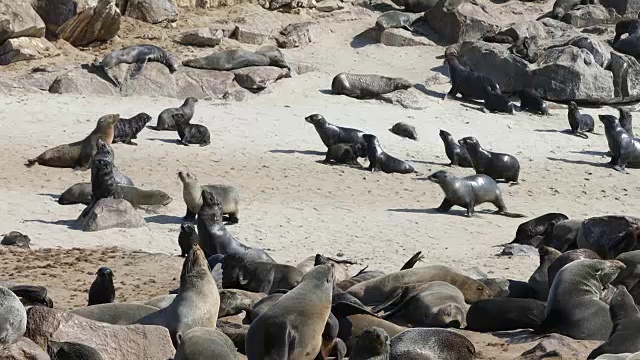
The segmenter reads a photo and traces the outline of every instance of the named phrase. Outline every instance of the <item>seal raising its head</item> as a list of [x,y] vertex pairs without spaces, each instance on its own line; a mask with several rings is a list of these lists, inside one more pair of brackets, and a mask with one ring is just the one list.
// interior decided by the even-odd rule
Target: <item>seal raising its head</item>
[[387,360],[389,355],[390,347],[390,337],[384,329],[377,327],[370,327],[361,332],[357,338],[349,357],[350,360]]
[[338,144],[360,144],[360,150],[359,157],[366,157],[366,144],[363,138],[364,132],[356,129],[338,126],[328,122],[321,114],[312,114],[306,117],[305,116],[305,121],[313,125],[320,137],[324,145],[328,148]]
[[573,134],[586,138],[589,138],[584,132],[594,132],[594,120],[592,116],[587,114],[581,114],[576,103],[571,101],[568,106],[568,119],[571,130]]
[[439,134],[444,144],[445,148],[445,152],[450,161],[451,161],[450,166],[473,167],[471,160],[468,153],[466,149],[457,142],[450,133],[444,130],[440,130]]
[[183,197],[188,210],[183,220],[194,221],[202,205],[202,190],[206,189],[216,195],[221,202],[224,215],[228,215],[228,219],[231,224],[235,224],[239,221],[238,217],[239,213],[240,197],[238,191],[233,186],[221,184],[205,185],[200,185],[196,176],[188,171],[179,171],[178,176],[183,185]]

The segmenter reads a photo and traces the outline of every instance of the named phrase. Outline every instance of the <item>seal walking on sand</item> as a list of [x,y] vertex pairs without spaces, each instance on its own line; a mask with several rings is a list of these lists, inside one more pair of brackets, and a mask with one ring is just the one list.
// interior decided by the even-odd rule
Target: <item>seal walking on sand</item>
[[459,140],[459,144],[466,149],[471,159],[474,168],[477,174],[484,174],[489,176],[495,180],[503,179],[507,182],[518,182],[520,167],[519,161],[513,155],[488,151],[482,148],[478,140],[473,137],[466,137]]
[[207,127],[203,125],[199,124],[192,124],[186,121],[184,114],[179,113],[177,114],[173,114],[174,123],[177,124],[177,131],[180,139],[180,143],[187,146],[191,144],[198,144],[201,146],[206,146],[210,144],[210,133]]
[[72,168],[83,171],[88,170],[91,166],[92,158],[96,152],[97,140],[98,138],[109,144],[113,141],[114,133],[114,127],[119,120],[119,114],[110,114],[101,117],[98,121],[95,129],[83,140],[68,144],[62,145],[49,149],[35,158],[29,159],[26,165],[28,167],[38,164],[44,166],[64,168]]
[[151,61],[155,62],[159,62],[165,65],[171,73],[176,72],[179,61],[174,55],[163,49],[153,45],[135,45],[113,51],[105,56],[100,63],[106,74],[109,78],[116,86],[120,86],[120,83],[110,75],[108,70],[120,63],[134,64],[130,74],[130,79],[135,79],[142,71],[147,62]]
[[138,145],[131,140],[133,139],[137,139],[137,136],[151,119],[151,116],[145,113],[140,113],[131,118],[127,119],[121,118],[115,127],[115,131],[114,136],[113,143],[119,143],[119,142],[130,145]]
[[390,132],[401,137],[407,138],[416,141],[418,140],[418,136],[414,126],[403,122],[399,122],[395,124],[389,130]]
[[333,78],[331,88],[332,94],[337,95],[344,95],[358,99],[372,99],[378,96],[398,90],[411,88],[414,85],[407,80],[402,78],[393,78],[379,75],[369,74],[362,74],[340,73]]
[[446,55],[445,61],[448,66],[452,87],[449,92],[445,95],[445,99],[449,98],[455,98],[458,93],[464,98],[478,100],[483,100],[485,97],[485,86],[489,86],[494,92],[499,92],[499,87],[491,78],[471,71],[462,66],[455,55]]
[[542,98],[533,92],[533,90],[523,89],[517,92],[520,99],[520,109],[530,112],[534,114],[548,115],[549,114],[547,105]]
[[588,138],[588,137],[584,132],[594,132],[594,120],[592,116],[587,114],[581,114],[576,103],[572,101],[568,106],[568,118],[570,127],[573,134],[581,137]]
[[403,174],[416,172],[415,170],[411,165],[404,161],[396,158],[388,154],[382,149],[376,136],[370,134],[366,134],[362,136],[367,145],[368,158],[370,163],[368,170],[372,171],[381,170],[386,173],[399,173]]
[[640,141],[634,139],[621,127],[620,123],[616,117],[611,115],[599,115],[599,119],[603,123],[608,144],[612,157],[610,163],[616,171],[625,172],[627,171],[625,169],[627,165],[631,167],[640,167]]
[[175,122],[174,117],[175,114],[182,114],[184,117],[184,121],[190,122],[194,114],[195,108],[195,104],[199,101],[193,97],[188,97],[179,108],[169,108],[164,110],[160,113],[158,117],[156,126],[154,128],[155,130],[178,131],[178,124]]
[[321,114],[313,114],[305,117],[305,121],[315,126],[315,128],[323,143],[327,148],[339,144],[359,144],[361,152],[357,155],[360,157],[366,157],[366,143],[363,138],[364,132],[356,129],[338,126],[328,122]]
[[511,102],[508,97],[500,93],[499,88],[497,90],[493,90],[489,85],[484,85],[484,108],[493,113],[496,112],[512,114],[514,113],[514,106]]
[[464,147],[454,140],[453,136],[448,132],[444,130],[440,130],[439,134],[444,144],[445,148],[445,152],[447,156],[451,162],[448,166],[473,167],[471,160],[467,151]]
[[203,203],[202,195],[202,191],[206,189],[216,195],[222,203],[223,214],[228,216],[229,223],[235,224],[239,222],[239,213],[240,197],[236,188],[230,185],[219,184],[209,185],[200,185],[196,176],[186,171],[179,171],[178,176],[183,185],[183,198],[187,207],[187,211],[184,220],[190,221],[194,221]]
[[440,212],[448,212],[455,205],[466,208],[468,217],[474,215],[474,206],[487,202],[491,203],[499,209],[494,213],[509,217],[524,217],[524,215],[512,213],[508,212],[503,200],[501,192],[495,181],[491,177],[482,174],[478,174],[461,178],[457,177],[443,170],[434,173],[428,177],[429,180],[440,185],[445,194],[445,198],[437,209]]
[[90,287],[88,305],[90,306],[99,304],[112,303],[115,299],[115,288],[113,282],[113,272],[107,267],[100,267],[96,273],[96,278]]

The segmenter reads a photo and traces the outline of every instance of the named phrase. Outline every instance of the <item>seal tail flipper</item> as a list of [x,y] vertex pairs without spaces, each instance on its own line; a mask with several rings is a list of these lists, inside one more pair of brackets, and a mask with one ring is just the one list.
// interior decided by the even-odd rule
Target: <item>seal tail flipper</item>
[[31,167],[37,164],[38,164],[38,162],[37,158],[33,158],[35,159],[28,159],[26,164],[24,165],[27,167]]
[[413,255],[402,267],[399,271],[410,269],[414,267],[417,262],[422,260],[424,257],[421,251],[419,251]]
[[130,73],[129,78],[133,80],[137,78],[140,74],[144,68],[147,62],[147,61],[146,57],[143,61],[137,62],[132,65]]
[[504,211],[501,211],[499,210],[494,212],[494,214],[496,214],[512,218],[522,218],[526,217],[526,215]]

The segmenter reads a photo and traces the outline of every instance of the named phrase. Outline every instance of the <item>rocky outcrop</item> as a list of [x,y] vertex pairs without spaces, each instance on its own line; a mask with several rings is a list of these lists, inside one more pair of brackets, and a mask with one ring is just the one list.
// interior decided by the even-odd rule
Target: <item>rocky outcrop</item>
[[21,37],[19,38],[13,38],[6,41],[0,46],[0,65],[6,65],[18,61],[33,60],[60,55],[59,51],[50,42],[43,38],[27,37]]
[[88,45],[97,41],[108,41],[117,35],[120,29],[121,14],[115,5],[115,0],[99,0],[97,6],[85,10],[63,24],[58,30],[58,36],[74,46],[79,46]]
[[611,60],[609,69],[613,75],[614,96],[624,102],[640,99],[640,65],[636,59],[632,56],[615,52],[611,52]]
[[260,45],[267,41],[271,36],[272,32],[270,28],[256,22],[247,22],[249,23],[237,24],[235,30],[233,34],[233,38],[242,43],[256,45]]
[[239,86],[252,92],[258,92],[264,90],[272,83],[282,78],[291,76],[289,70],[277,67],[269,66],[254,66],[234,70],[232,71],[235,75],[235,81]]
[[510,53],[507,45],[503,44],[488,43],[480,41],[474,42],[465,42],[461,44],[458,54],[464,65],[477,72],[484,74],[488,76],[498,83],[502,91],[509,92],[518,90],[527,86],[531,81],[531,77],[529,73],[531,65],[523,59]]
[[96,75],[88,72],[88,71],[78,68],[78,69],[69,70],[56,78],[51,85],[48,90],[50,93],[63,94],[83,94],[106,95],[116,95],[117,91],[113,85]]
[[437,4],[425,13],[426,21],[431,28],[446,41],[450,43],[456,43],[461,41],[476,40],[488,33],[494,33],[499,30],[499,26],[495,22],[494,16],[486,12],[484,8],[466,1],[453,9],[446,9],[447,0],[439,0]]
[[77,221],[77,227],[83,231],[98,231],[115,228],[136,228],[144,226],[146,224],[143,217],[137,212],[129,202],[123,199],[117,199],[103,198],[93,205],[91,209],[83,214]]
[[640,11],[640,2],[636,0],[600,0],[599,3],[606,8],[613,8],[617,14],[622,15],[628,17],[635,17]]
[[48,31],[52,33],[56,33],[59,27],[78,14],[89,8],[97,5],[97,0],[30,0],[33,8],[44,22]]
[[156,24],[162,22],[175,22],[178,18],[178,12],[172,1],[173,0],[128,0],[124,15],[146,22],[153,24]]
[[496,34],[509,36],[515,41],[528,37],[536,37],[542,46],[541,49],[545,49],[549,47],[553,47],[566,44],[577,36],[582,35],[572,26],[550,18],[546,18],[539,21],[530,21],[517,23],[510,27],[500,31]]
[[537,345],[521,354],[517,359],[520,360],[534,360],[550,358],[561,359],[586,359],[589,354],[600,342],[596,341],[577,341],[565,336],[557,334],[551,334],[542,339]]
[[176,38],[176,42],[177,42],[183,45],[187,45],[203,47],[214,47],[220,44],[224,35],[223,29],[201,28],[196,29],[190,30],[181,34]]
[[423,110],[433,105],[430,101],[421,91],[414,88],[409,88],[411,89],[406,89],[394,91],[393,92],[381,95],[377,99],[377,100],[394,105],[400,106],[407,109]]
[[434,46],[435,44],[433,41],[424,36],[410,32],[404,29],[400,28],[391,28],[383,31],[380,36],[380,43],[381,43],[387,46],[403,47],[406,46]]
[[24,335],[27,323],[27,316],[25,308],[18,297],[10,290],[0,286],[0,348],[13,344]]
[[22,337],[18,341],[11,345],[0,349],[0,359],[5,360],[50,360],[50,358],[46,352],[36,344],[28,338]]
[[9,0],[0,0],[0,45],[8,39],[12,38],[27,37],[33,37],[37,38],[45,36],[45,24],[27,1]]
[[607,10],[602,5],[580,5],[568,12],[562,17],[562,21],[578,28],[588,27],[598,25],[607,24],[613,21],[613,20]]
[[278,47],[283,48],[294,48],[304,46],[310,43],[318,40],[320,28],[312,22],[304,22],[300,23],[292,23],[285,27],[275,38]]

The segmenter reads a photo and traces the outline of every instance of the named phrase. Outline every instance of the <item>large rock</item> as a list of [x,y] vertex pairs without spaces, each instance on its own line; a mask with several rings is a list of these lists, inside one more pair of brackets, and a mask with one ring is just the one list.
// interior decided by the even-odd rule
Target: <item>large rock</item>
[[578,6],[565,14],[562,18],[562,21],[578,28],[581,28],[611,23],[612,19],[610,15],[604,7],[600,5],[585,5],[581,6]]
[[143,218],[133,207],[129,202],[123,199],[113,199],[106,198],[98,200],[88,212],[83,212],[84,217],[81,216],[77,221],[77,227],[83,231],[98,231],[115,228],[136,228],[144,226],[145,222]]
[[56,56],[60,54],[53,44],[43,38],[25,37],[13,38],[6,41],[0,46],[0,65],[6,65],[18,61],[33,60]]
[[636,0],[600,0],[599,2],[606,8],[613,8],[617,14],[629,17],[635,18],[640,10],[640,2]]
[[178,17],[178,12],[172,0],[128,0],[127,7],[125,13],[126,16],[138,19],[139,20],[153,24],[156,24],[164,21],[173,22],[177,21]]
[[58,29],[58,36],[74,46],[79,46],[88,45],[97,41],[107,41],[115,37],[118,33],[120,29],[121,15],[115,4],[115,0],[99,0],[97,6],[87,9],[66,22]]
[[205,47],[213,47],[219,45],[222,40],[224,33],[222,29],[201,28],[190,30],[180,34],[175,41],[183,45],[187,45]]
[[271,66],[254,66],[234,70],[232,71],[235,75],[235,80],[237,84],[246,89],[253,92],[258,92],[264,90],[272,83],[282,78],[290,76],[289,70]]
[[413,33],[401,28],[391,28],[383,31],[380,36],[380,43],[381,43],[387,46],[394,46],[398,47],[409,46],[434,46],[435,44],[433,41],[422,35]]
[[51,33],[55,33],[58,29],[58,28],[78,14],[89,8],[97,5],[97,0],[31,0],[31,4],[46,26],[46,27]]
[[531,77],[529,71],[531,65],[526,61],[508,51],[508,46],[503,44],[489,43],[478,41],[472,42],[463,42],[460,47],[458,55],[463,65],[468,67],[474,71],[486,75],[495,81],[500,87],[502,91],[509,92],[519,90],[527,86],[531,81]]
[[557,334],[551,334],[542,339],[537,345],[521,354],[517,359],[522,360],[556,359],[586,359],[591,351],[602,342],[596,341],[577,341],[565,336]]
[[445,6],[448,0],[439,0],[437,4],[425,13],[426,20],[429,26],[445,40],[450,43],[456,43],[462,41],[481,39],[480,38],[487,33],[494,33],[498,31],[499,27],[495,22],[495,17],[484,10],[486,9],[466,1],[450,11]]
[[13,344],[24,335],[27,324],[27,316],[25,308],[18,297],[10,290],[4,287],[0,287],[0,348]]
[[65,73],[57,77],[51,85],[48,90],[51,93],[63,94],[94,95],[117,95],[117,90],[112,84],[96,75],[80,68],[76,68]]
[[260,45],[267,41],[271,36],[272,32],[270,28],[261,24],[257,22],[247,22],[249,23],[237,24],[233,36],[239,42],[247,44]]
[[390,104],[400,106],[404,108],[418,110],[423,110],[433,105],[433,104],[427,96],[419,90],[414,88],[404,89],[381,95],[376,99]]
[[0,0],[0,44],[11,38],[28,37],[34,37],[38,38],[45,36],[45,24],[27,1],[13,0]]
[[616,52],[611,52],[611,60],[609,69],[613,75],[613,80],[614,92],[616,99],[626,102],[640,99],[640,65],[634,57]]
[[0,349],[0,359],[5,360],[50,360],[49,355],[41,348],[36,344],[28,338],[22,337],[15,343],[9,346]]
[[76,342],[90,346],[97,350],[105,360],[129,360],[134,359],[157,360],[164,360],[172,358],[175,352],[167,329],[159,326],[135,325],[112,325],[91,320],[57,310],[43,307],[34,307],[29,309],[28,315],[27,336],[37,344],[44,347],[48,340],[59,341]]
[[577,37],[570,42],[570,45],[586,50],[591,53],[594,59],[599,66],[607,70],[611,61],[611,56],[613,49],[609,45],[602,41],[594,39],[590,37],[582,35]]
[[572,26],[556,20],[548,18],[545,18],[539,21],[534,20],[525,22],[519,22],[497,33],[500,35],[505,35],[511,37],[515,41],[528,37],[536,37],[541,45],[541,49],[545,49],[549,47],[553,47],[565,44],[581,34]]
[[301,23],[292,23],[287,26],[275,37],[278,47],[283,48],[294,48],[303,46],[318,40],[320,28],[312,22],[303,22]]

